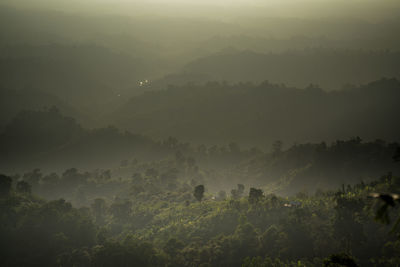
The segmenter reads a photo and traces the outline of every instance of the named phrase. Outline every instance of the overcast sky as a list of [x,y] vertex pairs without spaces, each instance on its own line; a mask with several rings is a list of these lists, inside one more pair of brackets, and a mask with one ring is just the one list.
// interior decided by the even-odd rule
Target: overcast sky
[[189,15],[210,16],[236,16],[245,15],[283,17],[312,17],[316,18],[333,17],[350,17],[362,19],[386,19],[400,16],[400,1],[396,0],[84,0],[12,0],[3,0],[3,2],[22,7],[56,9],[68,12],[95,12],[128,15],[147,14],[152,14],[171,16],[185,16]]

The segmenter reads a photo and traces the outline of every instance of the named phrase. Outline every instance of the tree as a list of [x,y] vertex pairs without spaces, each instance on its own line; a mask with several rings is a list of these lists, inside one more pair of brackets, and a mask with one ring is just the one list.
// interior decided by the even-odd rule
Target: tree
[[397,149],[393,157],[394,160],[398,162],[400,162],[400,147],[397,147]]
[[11,189],[12,179],[6,175],[0,174],[0,195],[8,195]]
[[243,184],[238,184],[237,187],[237,189],[232,189],[231,192],[232,198],[237,199],[241,198],[243,196],[244,190],[245,188]]
[[30,184],[34,186],[37,185],[42,178],[42,174],[40,170],[40,169],[37,168],[32,171],[32,172],[24,174],[23,179],[27,181]]
[[113,204],[109,207],[110,212],[117,221],[121,222],[125,222],[129,220],[131,214],[132,206],[132,202],[128,200],[124,200],[116,199]]
[[24,181],[19,181],[16,186],[17,191],[21,193],[29,193],[27,194],[31,193],[31,186],[28,182]]
[[157,255],[156,251],[151,244],[142,242],[138,240],[133,239],[131,236],[127,236],[122,242],[114,241],[109,241],[105,242],[102,246],[97,246],[93,248],[92,266],[102,267],[111,266],[144,266],[142,267],[151,266],[166,266],[162,263],[162,259]]
[[105,200],[101,198],[96,198],[98,199],[95,199],[93,204],[91,205],[92,211],[95,217],[95,222],[100,225],[103,225],[105,221],[106,211],[106,204]]
[[[389,210],[390,206],[391,208],[395,208],[397,206],[395,202],[400,202],[400,196],[397,194],[385,194],[373,193],[368,197],[379,199],[384,203],[376,212],[375,220],[376,220],[385,224],[390,224],[391,220],[389,214],[390,214]],[[400,224],[400,217],[398,217],[392,229],[392,233],[396,231]]]
[[349,198],[343,195],[337,195],[336,197],[335,216],[333,222],[333,227],[334,233],[337,237],[341,237],[341,244],[343,248],[346,252],[351,253],[352,249],[360,245],[365,239],[364,231],[363,226],[360,221],[359,214],[362,210],[364,206],[363,200],[354,198]]
[[184,248],[184,244],[180,241],[174,238],[171,239],[170,238],[166,244],[163,249],[166,253],[172,257],[175,257],[182,248]]
[[85,180],[85,175],[78,172],[79,171],[75,168],[69,168],[71,169],[67,169],[62,175],[61,179],[61,183],[64,188],[64,189],[71,190],[73,189],[81,183],[83,183]]
[[201,201],[204,196],[204,192],[205,190],[204,185],[199,185],[195,187],[194,194],[194,196],[200,203]]
[[250,187],[249,198],[249,202],[252,204],[254,204],[258,202],[263,196],[263,191],[261,189],[251,188]]
[[326,259],[324,261],[324,266],[327,267],[338,267],[342,266],[351,267],[356,267],[358,266],[354,260],[353,258],[352,258],[348,255],[344,253],[340,253],[342,254],[334,254],[330,256]]

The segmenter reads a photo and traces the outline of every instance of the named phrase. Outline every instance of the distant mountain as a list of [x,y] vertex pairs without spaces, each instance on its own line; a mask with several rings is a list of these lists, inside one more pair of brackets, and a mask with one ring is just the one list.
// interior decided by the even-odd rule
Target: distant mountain
[[113,52],[106,48],[94,45],[84,45],[74,46],[53,44],[51,45],[17,45],[0,47],[0,80],[3,87],[7,88],[26,89],[32,88],[47,92],[60,98],[89,113],[100,116],[105,106],[111,109],[123,101],[132,91],[143,77],[146,67],[142,62],[127,55]]
[[72,118],[65,116],[55,107],[34,111],[25,110],[18,113],[0,132],[0,170],[11,172],[18,170],[27,170],[38,167],[50,170],[61,170],[73,166],[88,169],[114,165],[118,165],[121,161],[135,157],[140,158],[155,154],[155,158],[163,155],[156,143],[145,137],[127,132],[122,132],[113,127],[102,128],[89,130],[84,128]]
[[41,91],[30,89],[13,90],[0,87],[0,130],[9,122],[20,112],[24,110],[40,110],[47,107],[48,108],[55,106],[64,114],[78,119],[78,121],[87,125],[94,124],[87,115],[75,109],[68,104],[57,97],[51,94]]
[[248,50],[240,51],[232,49],[200,58],[189,63],[183,68],[182,72],[175,75],[174,81],[180,83],[194,81],[199,83],[199,79],[195,79],[191,77],[205,76],[208,80],[213,80],[233,82],[261,82],[266,79],[278,83],[284,83],[291,86],[304,87],[310,84],[317,84],[326,89],[338,89],[347,84],[361,84],[384,77],[393,77],[400,78],[400,52],[380,51],[371,51],[336,49],[321,49],[289,50],[279,53],[259,53]]
[[110,121],[123,128],[157,138],[163,138],[169,136],[175,136],[182,140],[198,143],[225,143],[232,141],[249,145],[269,145],[276,140],[281,140],[290,144],[295,142],[332,141],[339,139],[344,139],[354,136],[361,136],[367,139],[381,138],[387,140],[398,140],[400,135],[400,127],[398,122],[400,91],[400,82],[395,79],[382,79],[362,86],[339,91],[326,92],[316,87],[311,87],[304,89],[291,88],[266,82],[256,85],[249,83],[241,83],[234,85],[230,85],[222,83],[209,83],[203,86],[190,85],[171,87],[167,90],[148,92],[140,96],[134,97],[124,106],[114,113]]

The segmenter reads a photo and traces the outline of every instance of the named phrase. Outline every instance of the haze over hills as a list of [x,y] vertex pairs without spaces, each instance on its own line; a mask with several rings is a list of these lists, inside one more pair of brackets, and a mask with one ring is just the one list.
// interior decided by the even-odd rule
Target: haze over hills
[[214,80],[234,82],[246,81],[261,82],[266,79],[278,83],[284,83],[290,86],[305,87],[310,84],[315,84],[326,90],[340,89],[347,84],[363,84],[385,77],[393,77],[400,78],[400,52],[378,51],[356,51],[352,50],[308,49],[310,50],[288,51],[277,54],[273,53],[265,54],[257,53],[250,51],[240,51],[228,53],[220,53],[198,59],[186,65],[183,71],[189,73],[197,73],[208,76],[208,80]]
[[85,129],[72,118],[63,115],[55,106],[49,108],[32,111],[27,110],[20,112],[9,122],[5,126],[0,135],[0,148],[3,153],[0,157],[2,162],[0,166],[3,170],[14,171],[21,169],[29,170],[37,167],[53,171],[68,168],[68,166],[74,166],[87,169],[99,168],[102,166],[114,166],[119,164],[122,160],[134,157],[143,158],[144,155],[151,154],[156,157],[157,144],[150,139],[139,135],[120,131],[114,127],[110,127],[97,129]]
[[315,267],[400,266],[400,127],[398,118],[400,94],[400,2],[395,0],[35,0],[2,0],[0,4],[0,266],[159,267],[228,267]]
[[[196,16],[189,17],[182,13],[176,16],[168,15],[167,10],[173,10],[175,5],[171,4],[169,9],[164,9],[162,14],[156,12],[157,5],[153,6],[153,13],[144,13],[135,8],[127,9],[131,14],[122,14],[115,11],[95,14],[96,8],[88,9],[81,7],[79,11],[66,8],[60,9],[43,8],[38,5],[34,8],[19,8],[1,6],[0,42],[6,44],[31,43],[35,44],[60,43],[74,45],[92,43],[125,53],[149,62],[152,68],[151,79],[173,72],[192,60],[214,53],[231,46],[241,50],[246,49],[264,53],[293,49],[302,49],[316,47],[351,49],[382,50],[384,49],[397,50],[400,43],[397,33],[399,29],[398,17],[386,14],[372,21],[367,15],[360,19],[345,16],[339,20],[334,17],[321,18],[269,15],[259,15],[249,14],[243,11],[229,19],[212,15],[208,10],[197,9]],[[63,2],[72,8],[73,3]],[[97,8],[102,6],[99,2]],[[60,7],[61,2],[56,4]]]
[[[20,110],[39,110],[44,107],[57,106],[63,114],[74,117],[86,128],[106,128],[109,124],[160,140],[173,136],[185,141],[209,144],[234,141],[246,146],[268,147],[278,139],[286,143],[330,141],[361,135],[368,140],[382,138],[391,141],[397,140],[398,131],[393,114],[398,112],[395,101],[398,97],[399,59],[398,17],[390,12],[398,8],[395,3],[386,2],[381,6],[371,1],[351,16],[339,12],[346,3],[337,4],[324,18],[298,11],[295,16],[288,13],[262,14],[261,10],[276,7],[256,3],[251,7],[239,1],[220,13],[226,3],[217,3],[211,13],[211,3],[202,4],[174,2],[169,3],[115,2],[113,8],[108,1],[87,2],[80,9],[72,2],[52,3],[40,0],[35,6],[19,1],[7,1],[0,8],[1,17],[0,34],[0,82],[3,89],[2,126],[11,121]],[[188,12],[180,15],[173,9],[179,6]],[[355,11],[355,6],[348,4],[348,8]],[[375,15],[369,12],[378,6]]]
[[190,142],[211,144],[232,141],[248,145],[268,145],[277,140],[281,140],[287,143],[317,142],[323,140],[332,140],[356,136],[360,133],[364,133],[364,138],[371,140],[382,137],[387,140],[398,140],[399,130],[396,115],[399,111],[398,102],[400,95],[400,82],[395,79],[384,79],[362,86],[339,91],[326,92],[319,88],[311,87],[304,89],[298,89],[266,82],[256,85],[249,83],[241,83],[232,85],[221,83],[209,83],[203,86],[187,85],[172,87],[167,90],[149,92],[133,98],[115,113],[110,121],[120,127],[157,138],[167,135],[171,135]]
[[6,171],[13,172],[19,170],[28,171],[38,168],[47,172],[60,172],[72,166],[86,171],[101,170],[107,165],[114,172],[122,176],[131,175],[130,170],[140,162],[147,171],[157,164],[170,164],[173,160],[180,164],[187,163],[195,174],[193,179],[197,182],[206,183],[211,192],[217,192],[237,183],[244,181],[249,185],[263,188],[267,192],[288,195],[295,194],[300,190],[311,192],[324,188],[334,189],[344,183],[351,184],[363,181],[369,181],[389,169],[394,172],[399,171],[400,166],[391,160],[399,144],[378,139],[371,141],[364,141],[359,137],[340,139],[330,143],[322,142],[302,142],[301,144],[285,145],[280,141],[275,141],[271,150],[267,146],[264,152],[259,144],[249,149],[237,143],[220,141],[218,145],[208,145],[184,142],[172,137],[157,141],[139,134],[121,131],[114,127],[91,129],[85,129],[72,118],[65,116],[55,107],[37,111],[24,111],[19,113],[5,126],[0,135],[0,148],[3,153],[0,156],[0,168]]
[[82,123],[89,125],[93,125],[90,116],[78,111],[74,108],[67,104],[59,98],[55,96],[45,92],[32,89],[11,90],[4,88],[0,88],[0,129],[3,129],[5,125],[11,121],[17,114],[23,110],[39,110],[45,108],[49,108],[55,106],[64,114],[78,119]]
[[70,46],[51,44],[53,45],[24,45],[4,46],[0,48],[0,79],[3,87],[13,89],[34,89],[46,92],[60,98],[76,108],[92,115],[105,107],[111,108],[122,99],[117,95],[129,93],[131,88],[137,87],[138,82],[146,73],[144,63],[129,56],[112,52],[106,48],[90,45]]

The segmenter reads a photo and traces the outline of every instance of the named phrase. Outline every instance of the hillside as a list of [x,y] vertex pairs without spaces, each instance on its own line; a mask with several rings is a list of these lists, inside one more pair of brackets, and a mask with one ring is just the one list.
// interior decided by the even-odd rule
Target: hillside
[[11,89],[33,89],[47,92],[73,104],[74,108],[82,110],[95,116],[106,107],[111,110],[126,98],[127,94],[131,96],[140,79],[143,79],[146,67],[142,62],[129,56],[114,52],[106,48],[94,45],[69,45],[50,44],[46,45],[9,45],[0,47],[0,79],[3,87]]
[[291,86],[300,87],[304,87],[310,84],[317,84],[325,89],[339,89],[346,84],[362,84],[385,77],[393,77],[400,78],[400,74],[398,71],[400,68],[400,53],[388,51],[373,51],[342,49],[313,49],[309,48],[304,50],[288,50],[278,53],[260,53],[249,50],[227,50],[197,59],[189,63],[183,68],[182,79],[185,79],[185,73],[208,76],[208,80],[215,80],[233,82],[261,82],[267,79],[277,83],[284,83]]
[[258,85],[241,83],[233,85],[221,83],[209,83],[203,86],[190,85],[173,87],[162,91],[147,92],[140,96],[134,97],[125,105],[116,112],[110,120],[116,126],[156,138],[163,138],[170,136],[196,143],[217,144],[232,141],[247,145],[253,145],[270,146],[275,140],[281,140],[287,144],[308,142],[331,141],[339,139],[345,139],[362,134],[364,138],[368,140],[380,138],[388,140],[397,140],[400,132],[397,119],[394,115],[399,113],[398,100],[400,96],[400,82],[395,79],[382,79],[363,86],[339,91],[327,92],[315,87],[311,87],[304,89],[297,89],[265,82]]
[[127,132],[122,132],[114,127],[91,129],[84,128],[72,118],[63,115],[55,106],[47,109],[31,111],[25,110],[18,113],[13,119],[8,122],[0,133],[0,168],[4,171],[26,170],[37,167],[52,170],[59,170],[71,166],[81,167],[89,169],[117,165],[123,160],[136,157],[141,158],[151,155],[156,158],[163,155],[163,152],[157,144],[148,138]]
[[0,87],[0,130],[17,115],[20,111],[25,110],[37,110],[54,106],[57,106],[60,111],[64,114],[71,117],[77,118],[78,121],[87,125],[93,124],[90,118],[85,114],[72,107],[67,103],[59,98],[55,96],[45,92],[28,88],[19,90],[13,90]]

